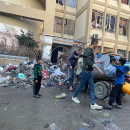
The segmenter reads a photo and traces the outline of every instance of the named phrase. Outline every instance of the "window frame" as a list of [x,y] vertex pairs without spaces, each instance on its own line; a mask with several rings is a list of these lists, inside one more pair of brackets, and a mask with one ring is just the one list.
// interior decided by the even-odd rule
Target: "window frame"
[[121,23],[122,25],[122,29],[124,24],[123,23],[123,22],[125,19],[127,23],[126,24],[126,35],[122,34],[120,34],[120,26],[121,26],[119,21],[119,35],[124,36],[128,36],[128,28],[129,24],[128,26],[129,22],[128,19],[127,19],[120,17],[120,21],[123,21]]
[[[104,16],[105,13],[104,12],[93,9],[92,12],[92,13],[95,12],[97,16],[96,17],[96,18],[93,22],[91,19],[91,26],[92,24],[95,20],[96,23],[96,27],[95,28],[93,27],[95,29],[99,30],[103,30],[104,26],[104,18],[105,14]],[[102,20],[101,28],[99,28],[97,27],[98,23],[98,17],[99,15]],[[102,13],[102,16],[98,14]],[[92,17],[93,17],[93,16],[92,15]]]
[[[116,33],[116,23],[117,17],[114,15],[110,14],[106,14],[106,23],[108,18],[109,29],[108,30],[106,29],[107,23],[105,25],[105,31],[108,32],[112,33]],[[111,20],[113,16],[115,18],[115,22],[114,27],[112,32],[110,28],[111,28]],[[108,16],[108,17],[107,18],[107,16]]]

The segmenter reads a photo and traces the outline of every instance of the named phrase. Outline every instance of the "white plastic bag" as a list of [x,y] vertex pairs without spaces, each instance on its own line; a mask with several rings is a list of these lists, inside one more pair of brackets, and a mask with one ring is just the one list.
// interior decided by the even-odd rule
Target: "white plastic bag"
[[62,76],[62,73],[60,69],[61,68],[57,68],[56,72],[55,70],[55,75],[60,76]]

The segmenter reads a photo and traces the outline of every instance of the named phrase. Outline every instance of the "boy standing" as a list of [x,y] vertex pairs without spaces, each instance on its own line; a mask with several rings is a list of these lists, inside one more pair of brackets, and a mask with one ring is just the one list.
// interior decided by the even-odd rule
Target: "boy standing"
[[35,64],[34,69],[34,85],[33,90],[34,96],[35,98],[39,98],[43,95],[39,94],[39,93],[41,85],[42,75],[42,65],[41,67],[42,62],[42,58],[37,57],[39,58],[35,59],[37,60],[37,64]]
[[126,64],[126,59],[121,58],[120,60],[119,58],[119,62],[118,65],[113,66],[116,68],[116,73],[114,85],[115,85],[112,89],[111,93],[110,94],[110,98],[108,104],[109,105],[104,106],[104,110],[105,109],[111,110],[114,102],[116,99],[117,106],[116,104],[116,108],[122,108],[121,101],[121,93],[120,95],[121,91],[121,90],[123,86],[124,82],[124,78],[126,70],[124,66],[125,62]]

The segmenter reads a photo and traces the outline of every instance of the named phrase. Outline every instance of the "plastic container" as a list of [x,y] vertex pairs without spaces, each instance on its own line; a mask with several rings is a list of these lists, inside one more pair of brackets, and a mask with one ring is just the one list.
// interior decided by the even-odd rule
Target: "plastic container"
[[123,86],[122,91],[128,94],[129,96],[130,94],[130,84],[126,82],[125,82]]

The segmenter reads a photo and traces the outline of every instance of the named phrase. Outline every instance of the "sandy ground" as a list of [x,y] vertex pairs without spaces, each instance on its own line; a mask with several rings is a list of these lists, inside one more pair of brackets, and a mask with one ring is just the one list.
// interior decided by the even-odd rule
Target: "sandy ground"
[[[0,90],[0,130],[49,130],[49,128],[44,128],[49,126],[49,124],[54,123],[61,129],[59,130],[130,130],[130,96],[125,96],[123,99],[123,109],[114,109],[111,111],[104,110],[100,111],[96,110],[92,110],[90,109],[89,100],[88,96],[82,93],[82,91],[79,95],[79,98],[81,102],[82,103],[78,105],[72,102],[71,99],[73,92],[70,92],[66,87],[62,87],[62,89],[57,86],[56,88],[50,87],[52,88],[42,88],[40,92],[43,95],[42,98],[38,99],[33,98],[32,94],[32,90],[31,88],[27,89],[23,88],[12,88],[8,87],[8,88],[1,87]],[[57,99],[54,97],[58,94],[62,94],[60,93],[65,92],[67,95],[67,97],[63,99]],[[106,102],[103,100],[96,100],[97,103],[102,105]]]

